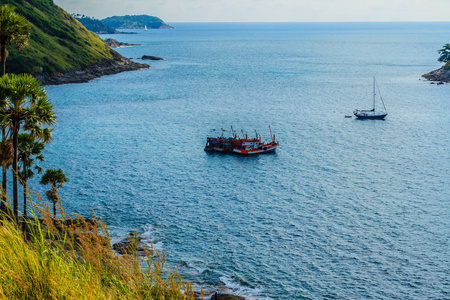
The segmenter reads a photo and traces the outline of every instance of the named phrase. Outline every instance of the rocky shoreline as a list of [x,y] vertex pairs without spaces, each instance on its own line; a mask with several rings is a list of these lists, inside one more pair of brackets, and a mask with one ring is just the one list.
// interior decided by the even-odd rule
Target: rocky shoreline
[[124,47],[139,46],[143,46],[139,44],[132,44],[120,42],[114,39],[110,38],[104,40],[105,44],[111,47],[112,48],[120,48]]
[[449,83],[450,81],[450,68],[448,69],[445,68],[445,65],[439,69],[433,71],[422,75],[422,77],[423,77],[431,81],[445,82]]
[[43,73],[38,73],[32,74],[44,85],[58,85],[72,83],[84,83],[94,79],[108,75],[111,75],[127,71],[132,71],[151,68],[148,64],[143,64],[134,62],[130,59],[124,57],[117,52],[111,49],[110,51],[114,59],[104,60],[97,64],[92,65],[79,69],[68,70],[64,72],[56,73],[51,76],[49,76]]
[[[145,256],[145,251],[151,251],[151,247],[146,243],[144,238],[138,234],[136,236],[134,232],[130,232],[129,236],[116,243],[112,245],[113,250],[122,255],[127,254],[132,254],[135,250],[138,256],[143,257]],[[203,289],[204,294],[203,298],[201,291],[196,291],[194,292],[197,299],[214,300],[245,300],[246,298],[241,296],[230,294],[229,291],[217,289],[220,291],[214,290],[207,290]]]

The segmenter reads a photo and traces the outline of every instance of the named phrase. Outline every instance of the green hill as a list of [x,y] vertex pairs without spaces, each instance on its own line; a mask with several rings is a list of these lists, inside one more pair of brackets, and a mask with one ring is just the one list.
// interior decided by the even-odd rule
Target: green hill
[[95,33],[100,34],[114,34],[118,31],[114,29],[107,25],[103,23],[99,20],[94,18],[82,15],[76,14],[71,15],[77,20],[84,26],[89,30]]
[[[12,46],[8,46],[9,56],[6,63],[6,71],[13,73],[32,73],[45,83],[47,77],[62,78],[59,82],[49,82],[53,83],[82,82],[90,79],[108,74],[113,74],[132,69],[137,69],[143,65],[136,64],[124,58],[108,46],[95,34],[90,31],[61,8],[54,4],[52,0],[2,0],[2,4],[10,4],[16,7],[15,11],[28,19],[33,26],[28,47],[20,52]],[[74,73],[69,81],[63,79],[67,71],[82,70],[90,68],[91,76],[84,80],[76,78]],[[103,68],[102,73],[92,67],[100,64]]]
[[138,29],[146,27],[156,29],[167,28],[172,28],[171,26],[167,25],[164,21],[157,17],[145,15],[127,15],[125,16],[115,16],[107,18],[100,20],[105,24],[113,28],[134,29]]

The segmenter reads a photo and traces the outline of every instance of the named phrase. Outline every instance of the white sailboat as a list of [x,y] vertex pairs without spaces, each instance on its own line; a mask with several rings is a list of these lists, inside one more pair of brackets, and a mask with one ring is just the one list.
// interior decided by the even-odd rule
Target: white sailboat
[[146,32],[148,30],[146,24],[144,28]]
[[[353,113],[357,118],[362,119],[384,119],[387,115],[387,111],[383,100],[380,93],[380,97],[381,101],[383,108],[384,109],[376,108],[376,85],[375,78],[374,76],[373,87],[373,108],[370,110],[361,110],[355,109]],[[378,91],[379,93],[379,88]]]

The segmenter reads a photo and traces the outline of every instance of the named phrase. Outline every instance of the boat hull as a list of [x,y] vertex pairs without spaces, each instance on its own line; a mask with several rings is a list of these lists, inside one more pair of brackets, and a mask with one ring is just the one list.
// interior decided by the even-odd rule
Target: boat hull
[[361,119],[373,119],[384,120],[387,115],[388,114],[381,114],[371,115],[359,114],[355,113],[356,118]]
[[269,147],[264,147],[261,149],[245,150],[247,149],[238,149],[236,148],[232,150],[234,154],[235,153],[241,155],[247,155],[264,154],[276,152],[277,146],[267,146]]

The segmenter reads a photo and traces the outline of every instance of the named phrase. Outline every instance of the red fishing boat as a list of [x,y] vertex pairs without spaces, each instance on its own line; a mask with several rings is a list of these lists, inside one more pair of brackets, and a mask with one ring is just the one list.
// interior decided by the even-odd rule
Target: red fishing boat
[[222,137],[207,137],[207,141],[204,150],[206,151],[229,152],[244,155],[262,154],[274,152],[277,148],[278,144],[275,140],[275,135],[272,135],[271,129],[269,125],[269,127],[271,138],[271,142],[261,142],[261,136],[259,136],[255,130],[256,136],[255,138],[248,138],[246,133],[244,138],[238,138],[236,133],[231,127],[232,137],[224,137],[223,132],[227,130],[222,129]]
[[[222,128],[221,130],[222,132],[221,136],[217,137],[207,137],[207,141],[204,150],[207,151],[227,152],[232,150],[236,145],[237,139],[238,141],[237,136],[235,132],[231,126],[231,129],[232,137],[224,137],[224,132],[228,131]],[[211,130],[215,132],[215,129]]]
[[275,135],[272,135],[271,129],[269,125],[269,127],[271,138],[271,142],[266,143],[261,141],[261,137],[256,134],[256,138],[250,139],[240,139],[236,144],[232,151],[235,153],[242,155],[246,155],[263,154],[275,152],[279,144],[275,140]]

